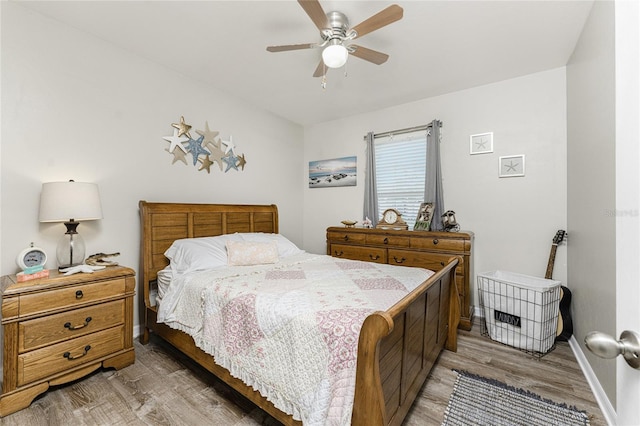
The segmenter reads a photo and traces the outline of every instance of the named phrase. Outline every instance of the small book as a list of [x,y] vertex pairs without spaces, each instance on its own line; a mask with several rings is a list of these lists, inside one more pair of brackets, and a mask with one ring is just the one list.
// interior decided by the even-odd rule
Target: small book
[[23,282],[31,280],[45,278],[49,277],[49,272],[48,268],[43,270],[29,274],[23,273],[25,272],[20,272],[16,274],[17,278],[17,282]]

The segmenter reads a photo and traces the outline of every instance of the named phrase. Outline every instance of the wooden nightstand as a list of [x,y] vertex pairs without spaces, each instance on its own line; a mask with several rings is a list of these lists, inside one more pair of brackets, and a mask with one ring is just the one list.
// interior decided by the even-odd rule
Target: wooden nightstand
[[0,283],[0,289],[2,293],[3,365],[2,393],[0,397],[0,418],[29,406],[36,396],[46,391],[50,386],[66,383],[80,378],[101,367],[111,367],[119,369],[132,364],[135,360],[133,345],[133,297],[135,293],[135,272],[129,268],[117,266],[89,274],[83,273],[67,276],[52,270],[49,278],[17,283],[15,275],[3,276]]

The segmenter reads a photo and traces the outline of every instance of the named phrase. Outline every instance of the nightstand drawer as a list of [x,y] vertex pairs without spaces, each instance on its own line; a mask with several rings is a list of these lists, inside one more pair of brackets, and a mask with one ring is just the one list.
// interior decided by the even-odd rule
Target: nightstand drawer
[[20,317],[43,312],[49,312],[102,300],[114,297],[123,296],[125,292],[125,279],[115,279],[77,286],[73,286],[49,291],[45,298],[40,294],[27,294],[20,296]]
[[66,371],[70,369],[117,352],[124,349],[123,333],[123,325],[95,333],[22,354],[18,356],[18,385],[21,386],[57,373]]
[[379,263],[387,263],[386,249],[382,248],[366,247],[334,244],[333,244],[331,246],[331,251],[330,255],[334,257],[354,260],[371,261]]
[[36,319],[20,322],[19,327],[19,353],[37,348],[109,328],[123,323],[125,316],[125,307],[124,300],[115,301],[52,315]]

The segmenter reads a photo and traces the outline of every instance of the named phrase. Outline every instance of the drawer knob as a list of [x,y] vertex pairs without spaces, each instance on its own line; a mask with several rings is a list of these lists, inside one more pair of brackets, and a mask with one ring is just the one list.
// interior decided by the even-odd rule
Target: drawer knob
[[384,244],[388,244],[389,240],[388,242],[388,238],[385,237],[383,241]]
[[92,319],[91,317],[87,317],[84,323],[79,325],[73,326],[72,326],[70,322],[65,323],[64,326],[66,328],[70,330],[75,330],[83,328],[87,326]]
[[349,236],[347,235],[346,234],[343,238],[344,241],[348,241],[349,240]]
[[433,239],[433,244],[436,245],[440,242],[439,241],[438,239]]
[[376,254],[377,255],[369,254],[370,259],[376,261],[374,260],[378,260],[380,257],[380,256]]
[[75,294],[76,299],[81,299],[83,297],[83,293],[82,290],[77,290]]
[[72,356],[70,352],[65,352],[63,355],[63,357],[68,359],[69,360],[74,360],[82,357],[86,355],[91,348],[91,347],[92,346],[88,345],[84,347],[84,352],[81,354],[76,356]]
[[399,264],[403,263],[406,259],[403,257],[399,259],[395,256],[394,257],[394,261]]
[[440,262],[440,264],[443,268],[445,265],[445,263],[444,262]]
[[343,251],[338,252],[337,250],[334,250],[334,256],[339,257],[343,255]]

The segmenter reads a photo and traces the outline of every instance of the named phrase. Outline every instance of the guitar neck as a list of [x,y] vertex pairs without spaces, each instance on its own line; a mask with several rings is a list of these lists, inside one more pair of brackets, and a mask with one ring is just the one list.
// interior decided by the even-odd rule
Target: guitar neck
[[556,254],[558,244],[552,244],[545,276],[546,279],[552,279],[553,272]]

